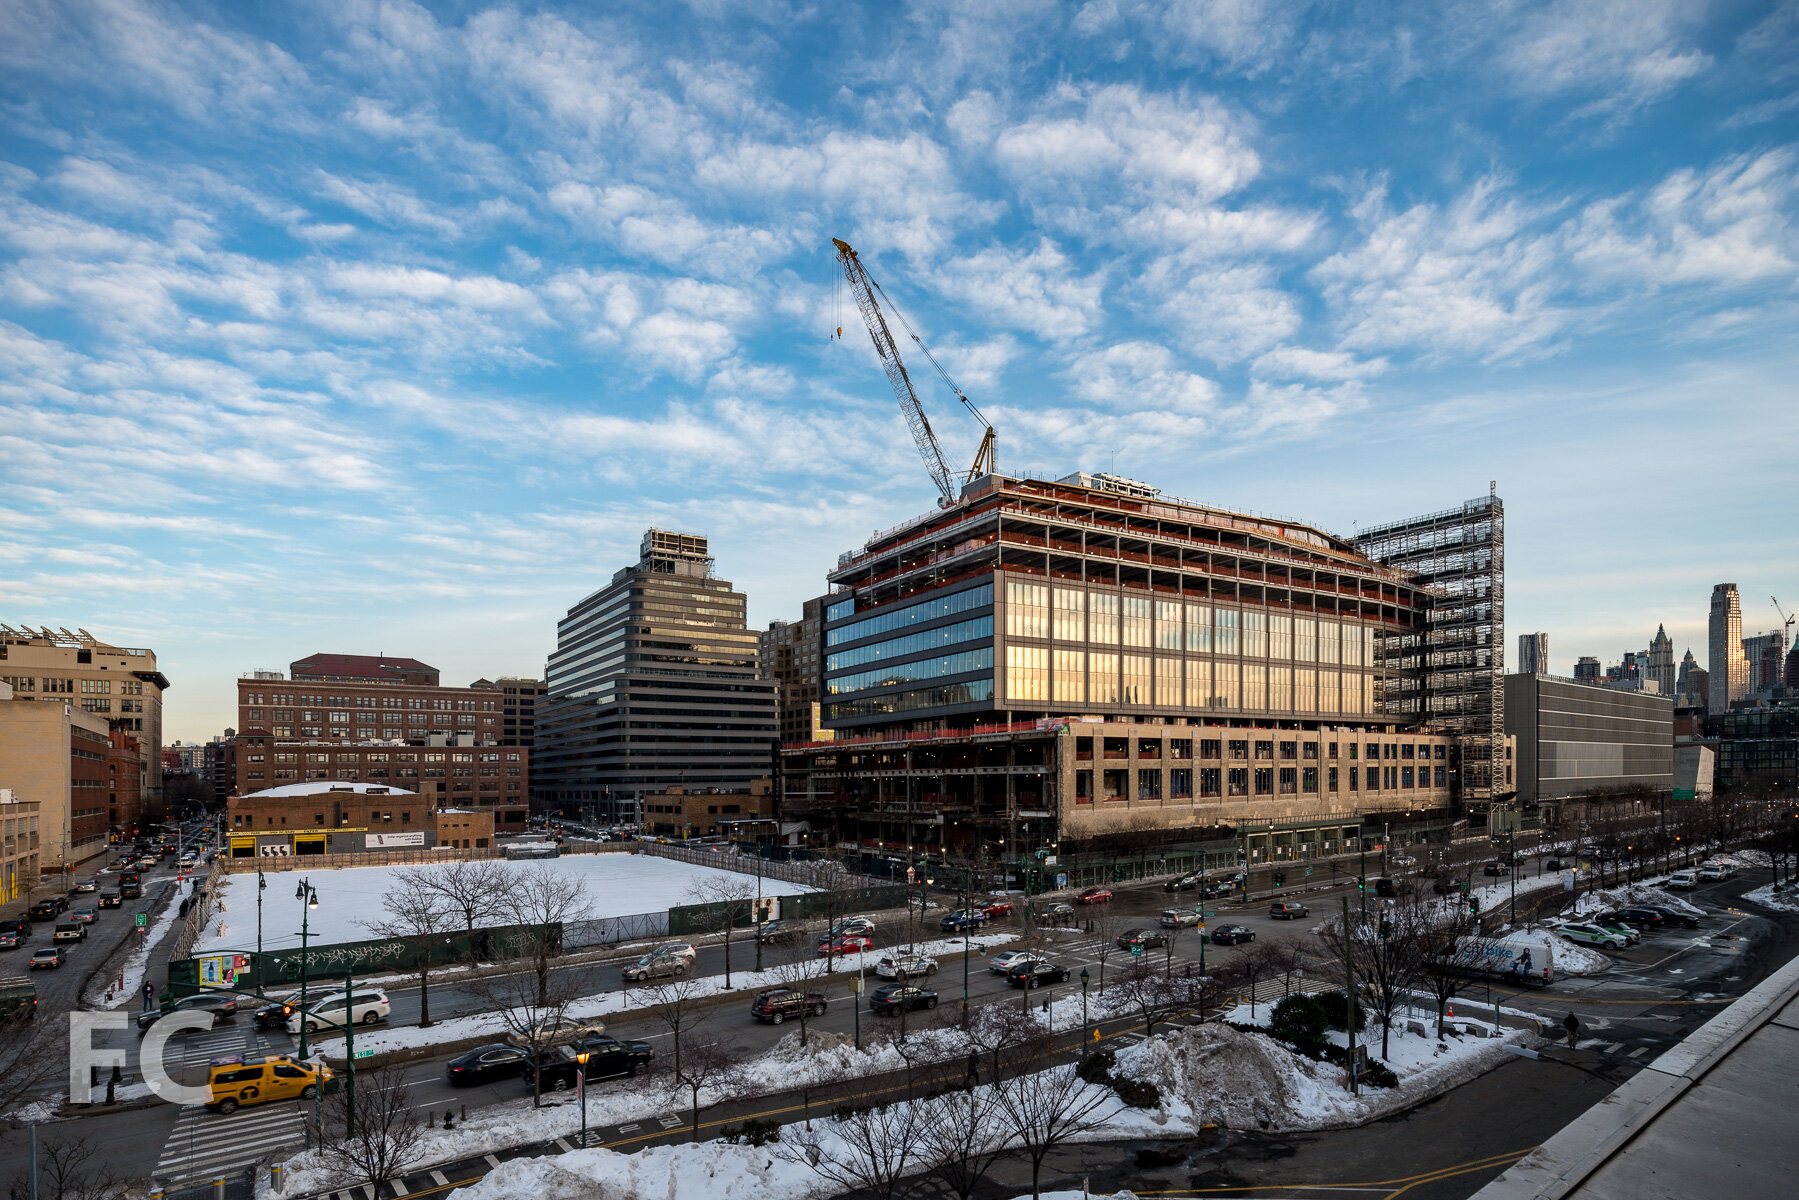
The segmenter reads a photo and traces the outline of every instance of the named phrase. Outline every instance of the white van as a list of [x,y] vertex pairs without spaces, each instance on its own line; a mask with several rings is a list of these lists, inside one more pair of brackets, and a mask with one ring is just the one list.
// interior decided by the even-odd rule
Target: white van
[[1681,870],[1672,873],[1668,880],[1667,886],[1679,890],[1692,890],[1700,884],[1700,876],[1692,870]]
[[388,995],[380,988],[358,988],[347,998],[341,992],[309,1005],[304,1012],[296,1012],[287,1019],[286,1027],[289,1034],[299,1034],[303,1020],[308,1032],[341,1031],[349,1022],[366,1025],[385,1020],[391,1011]]
[[1502,938],[1463,937],[1457,940],[1451,959],[1453,965],[1472,974],[1503,978],[1520,984],[1545,985],[1554,982],[1553,950],[1548,940],[1521,935]]

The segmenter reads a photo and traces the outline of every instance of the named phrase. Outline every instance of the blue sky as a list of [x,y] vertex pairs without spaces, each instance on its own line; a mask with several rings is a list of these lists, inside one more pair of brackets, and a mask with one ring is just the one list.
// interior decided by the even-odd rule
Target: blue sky
[[[170,676],[169,736],[206,737],[231,721],[234,676],[322,649],[416,655],[454,680],[541,670],[558,615],[629,560],[649,523],[710,534],[722,574],[748,590],[753,623],[795,614],[840,551],[932,504],[933,492],[848,298],[839,307],[829,238],[848,240],[996,426],[1003,470],[1111,469],[1194,499],[1297,517],[1339,531],[1457,503],[1497,482],[1509,514],[1509,632],[1549,629],[1554,668],[1645,646],[1658,623],[1701,657],[1710,585],[1739,582],[1749,631],[1776,623],[1768,592],[1799,606],[1794,379],[1799,378],[1799,3],[1094,2],[1086,3],[443,5],[0,1],[0,621],[76,626],[158,651]],[[979,432],[940,386],[923,391],[952,462],[971,457]]]

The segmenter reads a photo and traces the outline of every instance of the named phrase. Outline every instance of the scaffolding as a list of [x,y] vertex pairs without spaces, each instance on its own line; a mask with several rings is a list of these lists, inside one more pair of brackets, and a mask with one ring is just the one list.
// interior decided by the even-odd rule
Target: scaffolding
[[1506,783],[1504,717],[1504,513],[1502,500],[1491,493],[1448,510],[1361,530],[1353,541],[1365,555],[1385,565],[1412,573],[1428,598],[1418,629],[1382,638],[1382,711],[1454,732],[1460,744],[1460,799],[1469,812],[1485,812],[1504,802],[1512,790]]

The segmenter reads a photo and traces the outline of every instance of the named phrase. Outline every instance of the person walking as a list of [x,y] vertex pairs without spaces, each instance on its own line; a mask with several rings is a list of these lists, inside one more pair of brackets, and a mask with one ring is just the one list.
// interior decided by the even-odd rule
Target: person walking
[[1567,1034],[1568,1044],[1571,1049],[1576,1048],[1580,1026],[1580,1022],[1574,1013],[1569,1012],[1563,1023]]
[[147,978],[142,988],[143,1006],[143,1011],[151,1011],[155,1006],[155,990],[152,982]]

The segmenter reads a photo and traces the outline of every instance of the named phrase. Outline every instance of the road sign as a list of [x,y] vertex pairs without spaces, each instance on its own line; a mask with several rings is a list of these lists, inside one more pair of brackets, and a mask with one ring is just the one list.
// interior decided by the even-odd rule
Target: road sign
[[1313,868],[1307,868],[1303,871],[1305,876],[1310,877],[1313,873]]
[[1199,915],[1203,918],[1208,918],[1217,916],[1219,914],[1214,910],[1201,910]]
[[371,1049],[360,1049],[353,1052],[352,1058],[359,1059],[369,1058],[374,1055],[375,1051]]
[[1144,953],[1144,948],[1140,945],[1133,945],[1131,948],[1131,955],[1134,957],[1142,957]]
[[144,912],[139,912],[135,914],[135,923],[136,927],[141,929],[147,927],[147,918],[148,914]]

